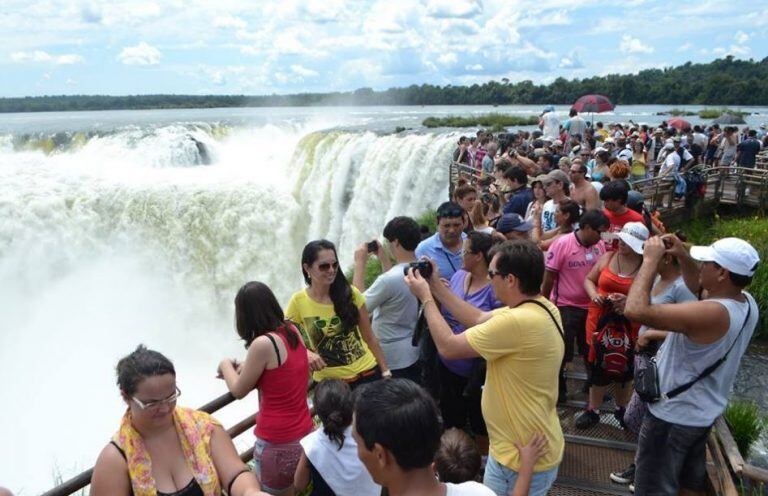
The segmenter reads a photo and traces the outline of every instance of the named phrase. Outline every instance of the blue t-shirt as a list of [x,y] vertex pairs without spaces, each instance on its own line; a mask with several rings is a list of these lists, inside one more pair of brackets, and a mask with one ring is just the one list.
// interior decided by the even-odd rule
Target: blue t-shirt
[[502,209],[503,214],[516,213],[522,217],[525,217],[528,205],[533,199],[533,191],[529,186],[524,186],[514,192]]
[[[462,256],[462,251],[460,247],[456,252],[452,252],[445,248],[439,236],[439,231],[435,234],[420,242],[415,251],[416,258],[420,258],[424,256],[428,257],[436,263],[440,272],[441,277],[449,279],[461,268],[463,263]],[[466,234],[462,232],[461,236],[462,240],[466,239]]]
[[754,167],[756,163],[756,157],[761,149],[761,144],[757,139],[749,138],[742,142],[737,146],[737,150],[739,153],[739,160],[738,165],[744,167]]

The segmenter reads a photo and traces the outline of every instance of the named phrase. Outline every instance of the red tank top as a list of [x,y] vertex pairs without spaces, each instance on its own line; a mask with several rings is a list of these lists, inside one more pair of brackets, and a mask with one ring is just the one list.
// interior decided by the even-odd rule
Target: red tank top
[[307,390],[309,374],[307,351],[295,327],[290,326],[290,331],[297,335],[299,342],[295,349],[291,349],[285,337],[279,333],[270,333],[272,337],[280,336],[287,351],[287,358],[279,367],[269,370],[264,370],[257,384],[259,395],[259,411],[256,417],[255,435],[259,438],[272,443],[285,443],[299,440],[314,429],[307,402]]

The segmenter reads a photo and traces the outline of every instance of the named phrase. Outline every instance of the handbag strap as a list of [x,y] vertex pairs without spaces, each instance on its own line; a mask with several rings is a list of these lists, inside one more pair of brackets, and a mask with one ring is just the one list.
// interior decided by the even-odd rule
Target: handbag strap
[[726,352],[721,358],[705,369],[694,379],[674,389],[666,394],[662,394],[662,398],[666,399],[670,399],[688,390],[696,383],[712,374],[719,366],[726,361],[727,357],[738,341],[747,324],[751,313],[751,303],[749,299],[747,299],[748,309],[746,317],[742,326],[736,338]]
[[528,299],[521,302],[518,306],[520,306],[526,303],[532,303],[544,309],[550,317],[554,323],[560,335],[565,343],[565,339],[564,332],[557,320],[547,306],[539,301],[532,299]]

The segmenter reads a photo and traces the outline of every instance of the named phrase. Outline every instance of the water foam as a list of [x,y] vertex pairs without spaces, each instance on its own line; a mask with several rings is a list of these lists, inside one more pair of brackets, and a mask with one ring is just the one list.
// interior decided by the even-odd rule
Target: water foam
[[[199,138],[209,145],[216,158],[211,166],[197,166],[176,155],[190,127],[173,125],[162,131],[131,130],[106,137],[92,137],[80,146],[54,152],[12,149],[6,140],[0,143],[0,302],[0,364],[4,418],[25,420],[0,423],[0,480],[17,492],[34,493],[52,486],[51,465],[66,478],[91,465],[118,422],[122,407],[111,375],[116,360],[141,342],[165,352],[177,364],[184,405],[197,406],[224,391],[224,385],[213,378],[218,359],[244,353],[233,332],[232,299],[238,287],[247,280],[258,279],[270,284],[282,303],[302,285],[298,257],[306,240],[325,236],[338,243],[342,264],[350,264],[355,244],[379,233],[387,219],[395,215],[415,215],[443,200],[447,187],[447,162],[455,137],[451,135],[388,135],[335,131],[315,133],[311,126],[296,125],[232,128],[225,135],[212,135],[201,126]],[[220,414],[227,425],[256,409],[253,397]]]

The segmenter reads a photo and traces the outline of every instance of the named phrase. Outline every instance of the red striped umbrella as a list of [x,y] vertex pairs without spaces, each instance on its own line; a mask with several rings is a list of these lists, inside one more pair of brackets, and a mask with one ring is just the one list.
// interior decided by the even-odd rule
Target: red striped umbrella
[[681,118],[673,118],[666,121],[669,126],[679,130],[682,130],[688,128],[692,128],[691,123]]
[[578,112],[584,112],[597,113],[610,111],[614,109],[614,106],[610,100],[606,96],[598,94],[592,94],[588,95],[585,95],[577,99],[577,100],[571,107]]

